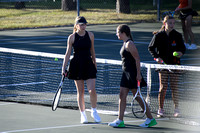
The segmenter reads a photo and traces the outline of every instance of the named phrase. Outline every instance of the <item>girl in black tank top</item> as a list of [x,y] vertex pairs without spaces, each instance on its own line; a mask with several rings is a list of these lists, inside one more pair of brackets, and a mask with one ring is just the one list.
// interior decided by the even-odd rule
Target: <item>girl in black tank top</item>
[[91,32],[86,31],[86,24],[87,22],[85,18],[81,16],[78,16],[75,21],[74,28],[74,32],[68,37],[66,54],[65,55],[64,62],[63,60],[62,74],[66,74],[65,70],[69,60],[71,53],[73,47],[74,52],[73,53],[73,57],[70,61],[70,63],[68,69],[68,77],[69,79],[73,79],[75,83],[77,91],[77,98],[78,106],[80,111],[81,117],[80,123],[84,123],[82,124],[88,123],[87,117],[85,111],[84,91],[85,91],[84,85],[85,83],[84,82],[86,81],[87,88],[90,95],[91,109],[91,116],[94,120],[96,122],[101,122],[101,119],[98,114],[96,109],[97,103],[97,96],[95,88],[96,75],[97,71],[96,66],[96,60],[94,46],[94,34]]
[[[146,85],[146,83],[143,79],[140,72],[140,60],[139,55],[137,49],[134,44],[133,41],[131,34],[130,28],[126,25],[119,25],[117,29],[117,34],[116,34],[119,40],[123,40],[125,42],[124,43],[120,51],[121,56],[122,60],[122,67],[123,73],[121,78],[119,100],[119,113],[118,118],[114,121],[108,124],[109,126],[116,127],[125,127],[123,119],[126,106],[126,99],[128,94],[131,89],[133,95],[134,97],[137,91],[137,82],[139,79],[141,87]],[[139,126],[143,127],[148,127],[156,125],[157,123],[156,121],[151,114],[147,104],[146,109],[146,114],[147,118],[145,122]],[[136,100],[140,103],[142,103],[142,99],[140,98],[136,98]],[[144,105],[140,105],[141,107]]]

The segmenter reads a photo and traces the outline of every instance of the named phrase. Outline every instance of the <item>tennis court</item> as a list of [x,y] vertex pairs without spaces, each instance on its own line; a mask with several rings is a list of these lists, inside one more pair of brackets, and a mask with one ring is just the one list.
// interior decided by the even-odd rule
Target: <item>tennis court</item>
[[[18,90],[23,91],[23,85],[27,84],[31,81],[31,87],[38,89],[39,97],[34,95],[37,91],[32,93],[28,91],[21,94],[15,93],[5,96],[7,97],[11,97],[11,101],[16,98],[23,99],[26,95],[33,103],[31,104],[26,104],[11,102],[0,102],[0,119],[1,117],[0,126],[0,132],[4,133],[17,132],[42,132],[40,133],[49,132],[56,132],[60,133],[65,132],[110,132],[177,132],[199,132],[200,126],[196,123],[190,124],[198,126],[191,126],[187,124],[182,124],[188,122],[177,123],[178,119],[175,120],[166,118],[157,119],[158,125],[152,128],[146,129],[136,126],[144,121],[140,119],[135,119],[128,109],[125,119],[126,128],[120,129],[114,129],[107,126],[108,122],[113,121],[117,115],[112,113],[117,111],[118,92],[113,93],[112,89],[106,89],[106,92],[100,93],[101,87],[99,84],[106,84],[104,83],[97,83],[97,93],[99,92],[98,98],[100,102],[98,102],[99,109],[102,119],[102,123],[99,124],[93,123],[89,116],[89,111],[87,112],[90,123],[84,125],[79,123],[79,111],[65,108],[59,108],[56,112],[51,111],[51,106],[46,106],[36,105],[38,98],[48,98],[40,101],[43,101],[51,104],[53,96],[60,79],[59,69],[55,71],[53,66],[49,66],[53,69],[45,69],[44,73],[52,73],[56,75],[53,81],[48,81],[48,75],[42,77],[42,80],[39,78],[30,79],[26,77],[23,80],[23,84],[14,82],[18,80],[12,80],[6,87],[2,79],[10,78],[5,75],[2,75],[1,80],[1,94],[5,93],[2,88],[5,87],[12,89],[13,86],[20,86]],[[1,46],[2,48],[16,49],[63,55],[65,53],[67,36],[72,33],[73,26],[67,27],[50,28],[36,29],[30,29],[7,31],[0,31]],[[119,51],[123,42],[117,40],[115,33],[117,25],[91,25],[87,27],[87,31],[93,31],[95,35],[95,49],[97,58],[120,60]],[[152,37],[152,31],[159,29],[161,25],[160,23],[151,24],[147,23],[140,24],[131,24],[130,26],[132,30],[136,45],[139,51],[142,63],[154,63],[147,49],[149,43]],[[185,65],[200,66],[199,57],[199,50],[195,50],[193,51],[187,51],[182,61]],[[76,91],[74,87],[70,94],[75,96],[73,98],[67,94],[62,95],[63,105],[70,103],[76,106]],[[58,65],[63,62],[60,58],[57,60],[46,60],[44,61],[50,64],[53,62]],[[21,56],[23,57],[12,57],[12,59],[16,58],[20,61],[30,60],[29,58]],[[106,102],[111,101],[113,108],[108,108],[113,112],[106,112],[104,109],[111,105]],[[194,29],[194,33],[198,35],[200,34],[200,27],[196,26]],[[40,92],[42,88],[55,89],[55,90],[51,90],[50,94],[45,91]],[[75,84],[67,80],[66,87],[69,83],[72,88]],[[179,24],[177,24],[177,28],[181,33],[181,28]],[[31,61],[37,61],[38,59],[31,57]],[[99,76],[104,81],[104,74]],[[196,97],[197,105],[199,104],[197,95]],[[24,73],[19,69],[18,74]],[[114,84],[120,83],[116,79]],[[103,93],[107,93],[107,97],[104,97]],[[26,61],[22,66],[27,66]],[[88,108],[90,102],[86,102]],[[109,73],[109,77],[114,75]],[[113,69],[119,69],[119,66]],[[42,62],[39,66],[43,66]],[[16,75],[8,75],[11,76],[18,76]],[[87,94],[85,99],[88,99]],[[193,103],[189,101],[188,104]],[[14,77],[18,79],[20,77]],[[198,85],[194,86],[198,88]],[[29,89],[29,86],[25,87]],[[14,66],[18,68],[19,66]],[[24,75],[28,72],[26,71]],[[101,101],[103,99],[106,101]],[[197,80],[199,80],[197,76]]]

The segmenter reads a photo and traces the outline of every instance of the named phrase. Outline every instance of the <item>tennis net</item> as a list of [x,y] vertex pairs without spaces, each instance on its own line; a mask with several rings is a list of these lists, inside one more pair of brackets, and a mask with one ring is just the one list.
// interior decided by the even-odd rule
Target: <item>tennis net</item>
[[[0,47],[0,100],[7,101],[11,101],[25,103],[38,104],[50,106],[52,102],[59,83],[61,79],[61,69],[64,55],[40,52],[21,50]],[[158,106],[158,101],[159,81],[157,69],[165,69],[176,73],[173,75],[178,77],[175,82],[177,82],[179,106],[182,118],[199,118],[198,120],[192,123],[192,125],[198,125],[200,117],[200,101],[199,103],[200,85],[199,81],[200,73],[200,67],[190,66],[164,65],[155,64],[141,63],[141,71],[143,76],[147,83],[147,87],[142,88],[141,92],[149,105],[152,112],[157,114]],[[116,60],[102,59],[97,58],[97,72],[96,89],[98,96],[98,109],[106,111],[103,113],[118,113],[119,86],[122,72],[121,69],[121,61]],[[60,102],[58,107],[78,109],[76,99],[76,89],[73,80],[65,80]],[[169,84],[166,94],[164,108],[167,117],[172,117],[174,109],[170,86]],[[127,102],[126,115],[132,115],[131,110],[131,104],[132,96],[130,92],[127,98]],[[86,108],[90,108],[89,94],[86,87],[85,92],[85,98]]]

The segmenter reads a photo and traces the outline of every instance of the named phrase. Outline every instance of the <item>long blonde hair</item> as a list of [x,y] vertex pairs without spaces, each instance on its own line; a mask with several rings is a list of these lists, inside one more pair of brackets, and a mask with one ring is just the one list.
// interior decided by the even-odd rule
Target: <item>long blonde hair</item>
[[168,15],[166,15],[163,21],[163,24],[160,30],[152,32],[154,33],[152,34],[157,34],[159,32],[164,30],[165,28],[165,23],[170,19],[176,19],[172,16]]
[[74,25],[73,33],[75,33],[77,31],[76,24],[77,26],[77,21],[80,17],[81,16],[77,16],[75,20]]

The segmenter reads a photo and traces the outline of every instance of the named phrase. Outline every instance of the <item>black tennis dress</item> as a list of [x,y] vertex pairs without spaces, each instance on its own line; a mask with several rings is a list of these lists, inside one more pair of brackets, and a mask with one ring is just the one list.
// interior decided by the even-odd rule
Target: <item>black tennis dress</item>
[[[137,71],[136,62],[134,58],[131,54],[130,52],[125,49],[125,43],[124,43],[120,51],[120,53],[122,60],[122,69],[123,71],[120,84],[121,87],[125,87],[131,89],[137,89],[137,79],[136,81]],[[140,83],[141,87],[147,86],[146,85],[146,83],[142,77],[141,85]],[[127,42],[129,41],[128,39]]]
[[91,55],[90,48],[91,50],[91,41],[88,33],[87,30],[84,36],[79,36],[76,32],[75,35],[75,40],[72,46],[74,50],[73,54],[73,58],[71,59],[70,64],[68,68],[68,73],[69,71],[68,77],[69,79],[78,80],[85,80],[89,79],[96,78],[96,75],[97,71],[95,66],[92,60]]

